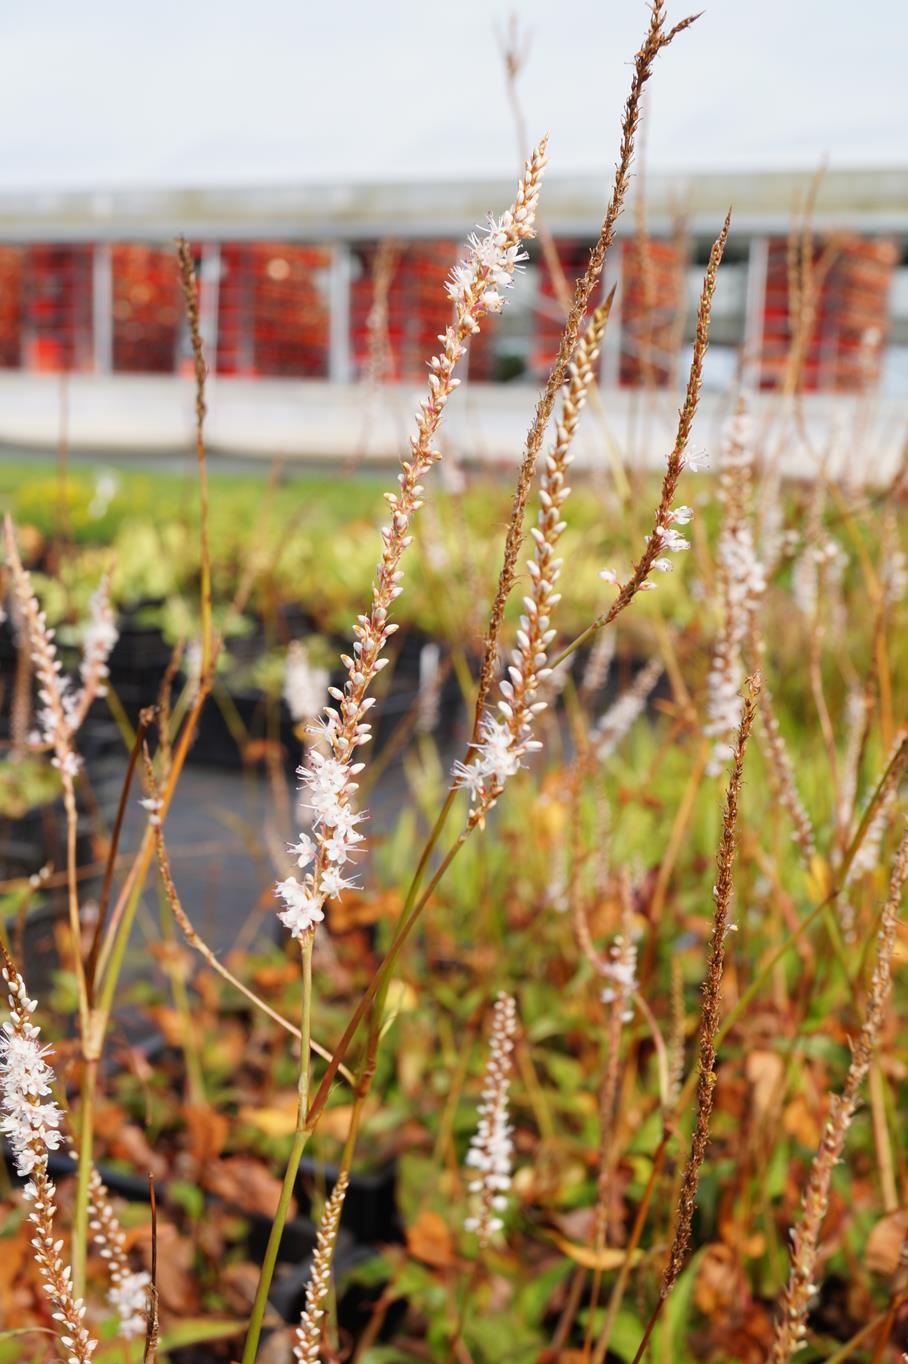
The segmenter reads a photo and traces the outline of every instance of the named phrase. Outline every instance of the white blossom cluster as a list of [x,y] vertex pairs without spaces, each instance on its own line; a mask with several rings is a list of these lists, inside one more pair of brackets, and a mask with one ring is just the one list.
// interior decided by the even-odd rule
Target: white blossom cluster
[[823,538],[819,544],[806,547],[796,560],[792,572],[792,594],[799,611],[808,619],[812,620],[817,615],[820,577],[822,572],[827,588],[840,582],[844,569],[846,557],[840,546],[830,538]]
[[51,1054],[51,1048],[40,1044],[40,1029],[30,1021],[38,1005],[27,994],[22,978],[5,970],[1,973],[9,991],[8,1001],[11,1018],[3,1024],[0,1043],[0,1128],[8,1141],[17,1171],[22,1176],[29,1176],[48,1152],[58,1150],[62,1143],[62,1112],[51,1098],[53,1073],[45,1058]]
[[319,715],[324,707],[329,681],[329,673],[327,669],[314,666],[310,661],[305,645],[299,641],[292,641],[288,647],[286,661],[283,695],[294,723],[309,723]]
[[508,1113],[508,1094],[516,1027],[516,1005],[512,996],[501,991],[495,1003],[489,1054],[478,1113],[479,1120],[466,1157],[466,1164],[474,1175],[467,1186],[477,1203],[476,1212],[465,1220],[465,1229],[478,1234],[480,1246],[484,1247],[492,1234],[504,1227],[501,1214],[507,1207],[507,1193],[510,1188],[513,1153],[512,1129]]
[[130,1271],[114,1276],[108,1295],[108,1300],[118,1315],[120,1335],[126,1340],[139,1339],[145,1336],[147,1327],[149,1275],[146,1271]]
[[908,558],[900,545],[898,521],[893,508],[890,503],[884,514],[881,539],[882,549],[880,568],[880,575],[884,603],[890,607],[902,601],[908,589]]
[[478,742],[470,759],[453,765],[454,784],[469,792],[472,821],[480,821],[496,801],[508,779],[516,773],[524,756],[542,746],[533,736],[533,722],[549,703],[539,695],[541,686],[552,676],[548,652],[557,632],[551,625],[552,613],[561,596],[556,590],[563,562],[554,552],[566,525],[561,512],[571,490],[566,477],[573,459],[571,446],[594,374],[594,367],[608,314],[608,304],[602,304],[594,313],[583,336],[578,341],[553,447],[546,457],[541,475],[537,524],[530,530],[534,542],[533,557],[526,561],[530,580],[506,678],[501,680],[497,714],[485,713],[481,722]]
[[[482,719],[474,757],[466,763],[457,760],[453,768],[455,784],[468,791],[472,807],[489,810],[509,778],[516,774],[521,765],[521,757],[526,753],[540,748],[542,744],[528,737],[516,742],[513,730],[506,718],[499,719],[487,712]],[[526,618],[522,617],[518,640],[526,634],[522,624]],[[536,680],[543,680],[537,671]]]
[[11,520],[7,515],[4,525],[7,561],[10,567],[19,615],[28,641],[29,652],[38,682],[39,730],[31,739],[37,745],[48,745],[54,749],[52,764],[60,770],[65,782],[71,786],[81,764],[72,744],[93,700],[104,692],[108,657],[118,637],[109,600],[107,579],[103,579],[91,600],[90,615],[85,631],[83,654],[80,668],[82,687],[78,691],[62,674],[62,666],[57,654],[54,630],[50,628],[32,588],[30,575],[23,567],[16,544]]
[[94,1243],[100,1256],[108,1265],[111,1285],[108,1294],[108,1300],[118,1317],[120,1334],[125,1340],[139,1339],[146,1333],[150,1276],[146,1271],[134,1271],[130,1268],[125,1247],[125,1236],[111,1205],[105,1187],[97,1169],[92,1167],[89,1189],[90,1229]]
[[[473,233],[468,237],[469,254],[467,258],[453,268],[445,286],[450,298],[461,307],[473,297],[478,266],[484,273],[484,287],[480,297],[480,303],[485,312],[501,313],[504,305],[502,291],[511,287],[515,273],[529,257],[519,244],[522,233],[515,238],[515,210],[509,210],[499,218],[489,214],[485,231]],[[474,330],[479,331],[478,320]]]
[[714,740],[706,772],[716,776],[734,753],[734,738],[740,723],[743,704],[741,689],[744,678],[742,648],[753,612],[766,586],[764,570],[756,552],[749,516],[749,506],[752,483],[752,430],[749,416],[742,402],[723,430],[720,494],[723,506],[723,516],[717,551],[719,588],[722,610],[722,623],[707,681],[707,711],[704,734]]
[[845,706],[845,750],[840,772],[836,816],[839,827],[847,835],[855,804],[864,738],[864,724],[867,713],[865,694],[860,687],[852,686],[847,694]]
[[901,601],[908,589],[908,558],[901,549],[894,549],[883,564],[882,582],[886,603],[891,606]]
[[53,1074],[45,1059],[50,1049],[40,1044],[40,1030],[31,1020],[37,1005],[28,995],[22,977],[5,968],[2,973],[8,989],[9,1020],[4,1023],[0,1040],[0,1128],[8,1140],[18,1174],[28,1177],[23,1192],[30,1205],[29,1218],[35,1230],[31,1244],[44,1289],[54,1309],[51,1314],[66,1354],[66,1364],[88,1364],[97,1346],[84,1326],[85,1302],[72,1294],[71,1269],[61,1260],[62,1241],[54,1237],[55,1187],[47,1175],[48,1152],[58,1150],[62,1143],[62,1112],[50,1097]]
[[92,499],[87,510],[90,517],[99,518],[105,515],[113,499],[119,490],[120,480],[113,471],[106,470],[99,473],[96,478]]
[[606,1004],[617,1004],[621,1012],[622,1021],[630,1021],[633,1016],[632,998],[637,986],[637,947],[629,933],[620,933],[615,936],[610,949],[608,958],[600,966],[601,973],[610,983],[602,992],[602,1002]]
[[429,641],[421,647],[419,657],[419,686],[416,710],[416,728],[418,733],[431,735],[437,728],[439,724],[442,677],[440,664],[441,660],[441,652],[439,644]]
[[[690,543],[680,532],[678,528],[688,525],[694,516],[693,507],[681,505],[667,511],[663,519],[657,523],[652,534],[644,536],[644,542],[648,547],[655,542],[658,557],[654,558],[651,566],[653,570],[664,573],[671,572],[674,566],[671,559],[664,557],[668,553],[677,554],[690,548]],[[619,586],[618,574],[611,568],[600,570],[599,577],[608,584]],[[656,584],[647,578],[640,582],[637,591],[654,591]]]
[[83,649],[80,671],[84,692],[92,697],[105,695],[106,690],[106,680],[109,674],[108,660],[119,638],[115,614],[109,597],[109,579],[105,576],[92,596],[89,605],[89,619],[83,635]]
[[628,733],[644,710],[648,699],[662,674],[661,660],[652,659],[640,670],[629,687],[607,709],[593,728],[590,738],[592,750],[598,760],[602,762],[612,755],[620,742]]
[[460,382],[453,374],[483,316],[500,306],[502,290],[520,261],[520,244],[532,235],[546,153],[544,140],[528,160],[514,205],[481,236],[471,237],[469,257],[453,272],[448,288],[455,305],[455,317],[441,337],[441,351],[429,361],[429,394],[419,407],[416,435],[411,438],[411,454],[398,478],[399,492],[385,494],[391,517],[381,531],[382,553],[373,585],[371,609],[356,620],[352,654],[341,657],[348,677],[343,688],[329,687],[331,701],[314,729],[327,752],[309,751],[307,767],[300,767],[304,803],[311,809],[314,840],[304,833],[292,850],[304,875],[284,878],[275,889],[284,906],[278,916],[297,939],[312,931],[324,917],[324,903],[352,884],[343,869],[363,839],[356,827],[365,816],[353,812],[352,801],[363,764],[354,760],[357,749],[371,741],[371,726],[366,717],[375,700],[366,693],[377,674],[390,661],[381,653],[397,626],[389,620],[390,609],[402,590],[401,556],[412,541],[411,520],[422,504],[422,478],[441,457],[434,445],[448,399]]
[[301,831],[297,843],[290,848],[301,870],[313,867],[301,881],[293,875],[278,883],[277,890],[285,906],[278,916],[294,937],[300,938],[324,919],[324,902],[356,884],[342,872],[364,837],[356,828],[367,816],[353,809],[351,798],[359,786],[353,779],[364,768],[362,763],[343,763],[333,756],[326,756],[314,749],[308,755],[309,766],[298,767],[311,817],[311,826],[316,839]]

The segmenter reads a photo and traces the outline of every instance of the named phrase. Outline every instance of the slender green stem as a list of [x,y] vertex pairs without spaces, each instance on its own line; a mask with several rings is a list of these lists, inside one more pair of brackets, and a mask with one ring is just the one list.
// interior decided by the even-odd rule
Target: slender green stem
[[87,1251],[89,1185],[93,1143],[93,1100],[96,1068],[91,1049],[91,1012],[89,1008],[82,948],[77,883],[76,848],[77,813],[72,782],[67,778],[64,793],[67,833],[67,893],[72,952],[78,989],[80,1037],[83,1061],[77,1189],[72,1231],[72,1249],[71,1258],[74,1293],[78,1297],[84,1294]]
[[474,1292],[480,1280],[482,1261],[478,1255],[472,1266],[471,1271],[465,1283],[461,1297],[453,1333],[449,1345],[447,1358],[448,1364],[454,1364],[466,1321],[467,1313]]
[[614,1325],[624,1294],[634,1260],[634,1254],[641,1238],[649,1208],[664,1162],[671,1135],[670,1129],[666,1128],[654,1155],[649,1177],[638,1207],[634,1223],[626,1249],[625,1257],[610,1296],[604,1323],[593,1353],[593,1364],[604,1364]]
[[309,1108],[308,1121],[310,1128],[314,1128],[319,1115],[327,1099],[330,1088],[352,1040],[371,1003],[386,984],[398,956],[412,929],[448,868],[474,826],[470,825],[462,831],[434,873],[421,897],[407,916],[405,907],[403,920],[387,953],[366,989],[346,1027]]
[[313,933],[309,931],[302,943],[303,984],[301,1014],[301,1037],[296,1130],[260,1275],[245,1342],[242,1364],[254,1364],[258,1349],[264,1317],[280,1244],[303,1153],[312,1129],[307,1120],[308,1099],[311,1071],[311,1054],[310,1049]]
[[80,1090],[80,1112],[76,1194],[72,1230],[72,1254],[73,1290],[76,1297],[84,1296],[88,1235],[90,1179],[93,1161],[93,1128],[94,1104],[97,1075],[97,1062],[84,1057]]

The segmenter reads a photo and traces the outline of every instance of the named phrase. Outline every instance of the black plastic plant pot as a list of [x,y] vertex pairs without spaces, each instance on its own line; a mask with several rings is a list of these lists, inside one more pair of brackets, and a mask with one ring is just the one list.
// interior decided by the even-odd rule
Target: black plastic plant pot
[[68,924],[68,910],[65,893],[41,904],[29,906],[21,923],[17,915],[6,918],[4,927],[7,938],[16,953],[17,965],[22,972],[31,993],[38,998],[47,997],[52,988],[54,975],[61,965],[57,935],[58,928]]
[[[366,1286],[347,1280],[357,1269],[375,1257],[375,1251],[358,1244],[343,1230],[338,1237],[333,1258],[333,1276],[338,1289],[338,1325],[342,1341],[356,1344],[372,1317],[374,1306],[382,1294],[383,1284]],[[298,1262],[278,1261],[269,1298],[270,1304],[288,1326],[298,1325],[304,1305],[311,1268],[311,1256],[315,1241],[314,1229],[308,1224],[312,1238],[309,1252]],[[235,1360],[240,1336],[222,1345],[205,1344],[168,1351],[171,1364],[215,1364],[216,1360]],[[386,1343],[395,1335],[407,1310],[406,1302],[399,1300],[386,1313],[376,1343]],[[273,1331],[266,1326],[261,1334],[263,1346]]]
[[[242,769],[245,760],[243,751],[228,723],[223,707],[216,693],[207,699],[199,717],[196,734],[188,753],[188,761],[193,764],[235,770]],[[265,737],[267,732],[267,708],[269,703],[265,693],[253,688],[228,689],[229,698],[226,704],[236,712],[249,741],[254,742]]]
[[[403,1239],[400,1218],[397,1206],[397,1163],[392,1161],[377,1170],[351,1174],[340,1223],[360,1243],[371,1245],[399,1242]],[[317,1189],[328,1197],[336,1184],[339,1172],[336,1166],[321,1164],[304,1156],[296,1182],[295,1192],[300,1212],[311,1215],[313,1195]]]
[[[9,880],[29,877],[50,862],[58,872],[67,866],[66,819],[62,798],[32,808],[19,818],[0,818],[0,879]],[[95,821],[84,807],[79,810],[76,833],[76,868],[87,868],[96,861],[94,829]],[[112,786],[104,795],[103,803],[97,802],[97,812],[102,822],[109,826],[116,808]],[[90,898],[84,879],[80,877],[80,899]],[[65,898],[65,886],[52,892],[53,899]]]
[[[269,1301],[282,1320],[291,1325],[298,1323],[303,1308],[318,1231],[309,1218],[298,1216],[287,1221],[282,1234]],[[347,1283],[352,1273],[375,1257],[376,1251],[367,1244],[363,1244],[350,1227],[341,1226],[333,1259],[333,1273],[339,1288],[338,1320],[342,1334],[355,1342],[372,1317],[373,1306],[382,1293],[382,1284]],[[102,1165],[98,1171],[109,1192],[133,1203],[149,1203],[149,1180]],[[247,1230],[241,1250],[254,1264],[262,1264],[272,1227],[271,1219],[261,1214],[241,1212]],[[363,1181],[376,1207],[387,1201],[388,1170],[374,1176],[354,1177],[347,1195],[347,1207],[354,1207],[363,1194]],[[236,1356],[225,1346],[223,1357],[211,1343],[169,1351],[172,1364],[212,1364],[216,1358],[232,1359]],[[76,1161],[64,1153],[56,1152],[49,1155],[48,1172],[54,1181],[76,1178]],[[406,1311],[406,1303],[396,1301],[383,1323],[379,1341],[392,1339]],[[10,1177],[21,1183],[4,1143],[3,1156]],[[168,1194],[166,1180],[156,1185],[159,1204],[166,1207]],[[220,1204],[222,1200],[206,1195],[206,1205]],[[382,1240],[397,1239],[398,1235],[378,1238]]]
[[[297,1323],[304,1307],[311,1266],[311,1258],[315,1243],[315,1228],[307,1221],[299,1224],[312,1229],[312,1244],[305,1258],[296,1261],[284,1255],[275,1276],[268,1299],[287,1323]],[[342,1229],[338,1235],[332,1263],[335,1280],[341,1291],[339,1307],[339,1320],[342,1327],[351,1331],[348,1295],[344,1290],[344,1282],[351,1271],[375,1258],[376,1252],[369,1247],[358,1244],[350,1234]]]
[[172,651],[157,626],[140,622],[136,617],[139,607],[121,614],[118,624],[120,634],[109,660],[110,681],[127,713],[133,721],[142,708],[155,702],[163,678],[171,659]]

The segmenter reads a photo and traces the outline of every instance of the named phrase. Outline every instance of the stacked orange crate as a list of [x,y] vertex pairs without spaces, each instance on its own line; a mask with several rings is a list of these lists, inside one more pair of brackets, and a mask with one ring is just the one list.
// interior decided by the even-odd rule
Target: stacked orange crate
[[412,244],[406,248],[398,268],[395,306],[390,311],[391,344],[397,355],[400,377],[405,382],[420,383],[425,379],[427,362],[439,349],[439,337],[453,318],[453,304],[445,288],[445,281],[460,255],[458,244],[450,239]]
[[829,293],[835,304],[835,351],[830,365],[829,384],[837,390],[856,391],[877,381],[889,321],[889,297],[899,253],[895,242],[886,239],[870,240],[851,238],[843,243],[830,276]]
[[252,326],[252,273],[249,260],[251,247],[243,243],[222,243],[220,250],[220,273],[218,303],[218,337],[216,361],[216,370],[223,374],[245,375],[251,372],[253,363]]
[[220,253],[217,371],[228,374],[327,378],[329,368],[330,314],[328,297],[331,253],[328,248],[282,242],[222,243]]
[[[788,239],[776,238],[769,243],[760,374],[760,384],[763,389],[778,387],[783,383],[788,367],[795,330],[789,303],[790,249]],[[805,391],[814,391],[821,387],[824,362],[835,327],[834,309],[830,313],[829,274],[829,257],[825,256],[822,244],[816,242],[812,249],[812,266],[816,292],[812,330],[804,352],[800,384]]]
[[116,244],[112,250],[113,323],[113,370],[123,372],[148,373],[169,373],[175,370],[180,331],[183,324],[177,266],[173,251],[137,244]]
[[[805,354],[801,385],[807,392],[822,389],[857,390],[873,379],[878,372],[888,322],[889,292],[899,252],[892,241],[850,237],[813,246],[814,277],[817,289],[814,323]],[[793,333],[789,310],[788,243],[781,238],[770,242],[768,263],[761,362],[761,387],[777,387],[785,376]]]
[[251,274],[252,312],[255,372],[262,375],[305,377],[327,377],[329,368],[330,314],[328,301],[331,254],[328,248],[272,242],[252,244],[248,249],[248,268]]
[[763,310],[762,341],[760,359],[760,386],[765,389],[778,386],[782,381],[791,344],[788,290],[788,245],[785,239],[773,239],[768,243],[766,279]]
[[21,248],[3,245],[0,249],[0,368],[18,368],[22,360],[23,263],[23,253]]
[[620,383],[624,386],[641,386],[648,384],[663,387],[674,382],[684,309],[685,257],[678,242],[645,238],[624,241],[622,256]]
[[89,370],[93,363],[92,297],[92,248],[88,246],[53,245],[33,245],[27,248],[24,269],[23,312],[24,355],[26,365],[33,369],[54,371]]

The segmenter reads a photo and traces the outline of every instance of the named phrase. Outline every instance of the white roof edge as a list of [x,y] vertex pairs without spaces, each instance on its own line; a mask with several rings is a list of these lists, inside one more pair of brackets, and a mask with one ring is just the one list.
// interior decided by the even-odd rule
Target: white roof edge
[[[180,230],[196,238],[243,239],[357,240],[387,236],[460,238],[489,211],[504,207],[513,191],[513,181],[243,185],[199,188],[0,192],[0,241],[170,240]],[[646,177],[648,227],[656,234],[667,232],[681,206],[694,235],[714,236],[730,203],[737,235],[786,232],[797,198],[803,199],[815,172],[814,171],[680,172]],[[819,229],[845,228],[908,234],[908,167],[826,171],[820,186],[814,220]],[[596,232],[610,189],[607,177],[552,177],[546,183],[542,204],[548,226],[558,235],[586,238]],[[621,233],[633,232],[633,214],[626,210],[619,223]]]

